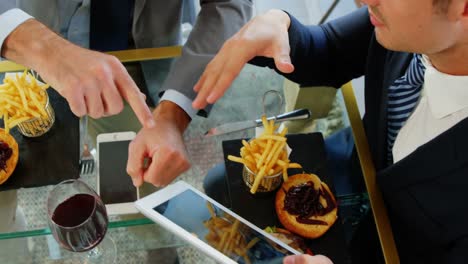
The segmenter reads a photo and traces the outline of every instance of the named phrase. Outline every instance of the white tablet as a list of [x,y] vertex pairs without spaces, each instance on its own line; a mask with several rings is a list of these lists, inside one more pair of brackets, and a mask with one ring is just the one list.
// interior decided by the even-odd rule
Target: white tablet
[[136,206],[143,214],[184,239],[221,263],[268,263],[277,262],[287,255],[300,254],[300,253],[231,211],[183,181],[179,181],[135,202]]

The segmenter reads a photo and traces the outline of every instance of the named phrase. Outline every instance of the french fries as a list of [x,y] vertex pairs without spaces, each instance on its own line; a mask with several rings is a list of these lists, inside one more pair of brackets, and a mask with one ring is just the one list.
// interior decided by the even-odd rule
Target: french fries
[[217,216],[211,204],[207,202],[207,206],[211,216],[211,218],[203,223],[209,231],[205,238],[209,244],[228,256],[231,255],[236,255],[244,258],[246,264],[251,262],[247,254],[248,250],[254,246],[259,240],[259,238],[254,238],[247,242],[243,226],[238,220],[227,214],[221,216]]
[[297,163],[290,163],[286,147],[286,138],[287,128],[285,128],[279,133],[275,132],[279,127],[275,125],[273,120],[268,121],[264,115],[262,121],[264,128],[263,134],[258,137],[253,139],[248,142],[244,140],[242,142],[243,146],[240,151],[240,157],[229,155],[228,159],[232,161],[244,164],[244,179],[251,187],[250,192],[253,194],[259,191],[270,191],[278,187],[281,182],[281,177],[274,177],[279,174],[282,174],[284,182],[288,180],[287,168],[303,168]]
[[16,74],[13,78],[9,75],[5,76],[3,82],[0,86],[0,114],[3,119],[5,131],[8,133],[12,128],[26,121],[36,118],[42,120],[42,125],[51,125],[43,123],[50,120],[49,114],[46,109],[47,99],[47,94],[46,89],[48,89],[49,85],[43,85],[39,84],[35,77],[26,71],[21,75]]

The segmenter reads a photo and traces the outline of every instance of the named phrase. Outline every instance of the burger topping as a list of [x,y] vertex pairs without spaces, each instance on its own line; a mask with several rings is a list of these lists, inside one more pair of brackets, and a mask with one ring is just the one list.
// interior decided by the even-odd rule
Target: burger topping
[[[297,215],[296,219],[298,223],[321,225],[328,225],[325,221],[309,218],[313,216],[322,216],[332,211],[335,207],[331,194],[326,189],[321,186],[319,190],[315,190],[313,181],[309,181],[300,185],[291,187],[286,191],[285,189],[286,196],[284,202],[284,208],[290,215]],[[320,196],[326,201],[326,208],[320,202]]]
[[6,163],[8,159],[12,156],[12,150],[6,142],[0,141],[0,169],[4,171],[6,171],[6,167],[7,167]]

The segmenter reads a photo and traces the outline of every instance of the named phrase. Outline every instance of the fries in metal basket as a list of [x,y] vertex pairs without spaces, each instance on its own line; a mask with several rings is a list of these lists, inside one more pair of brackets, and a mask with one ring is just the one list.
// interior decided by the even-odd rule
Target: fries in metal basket
[[[277,188],[281,182],[280,173],[285,181],[288,179],[287,168],[302,168],[300,164],[290,162],[286,148],[286,138],[287,128],[285,128],[279,133],[276,132],[277,128],[273,120],[268,121],[265,116],[262,116],[262,121],[264,126],[264,130],[263,134],[256,138],[254,138],[248,142],[244,140],[242,142],[243,146],[240,151],[240,157],[229,155],[228,159],[232,161],[244,164],[246,170],[244,179],[249,186],[252,194],[256,193],[260,187],[260,191],[271,191]],[[277,178],[272,176],[278,175]]]
[[0,110],[1,118],[3,118],[5,130],[7,133],[12,128],[21,123],[36,118],[48,119],[48,115],[46,108],[48,98],[45,90],[49,88],[49,85],[41,85],[34,76],[26,71],[25,71],[21,76],[17,74],[13,77],[7,75],[0,86]]

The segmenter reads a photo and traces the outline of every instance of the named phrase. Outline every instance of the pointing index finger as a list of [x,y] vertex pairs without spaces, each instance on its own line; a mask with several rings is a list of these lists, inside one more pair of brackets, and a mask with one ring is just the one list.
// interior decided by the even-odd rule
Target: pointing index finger
[[122,96],[129,104],[135,113],[139,121],[143,127],[147,128],[151,128],[155,126],[155,123],[153,119],[152,114],[150,110],[145,101],[144,96],[129,75],[125,72],[126,73],[118,74],[116,76],[116,84],[119,91]]

